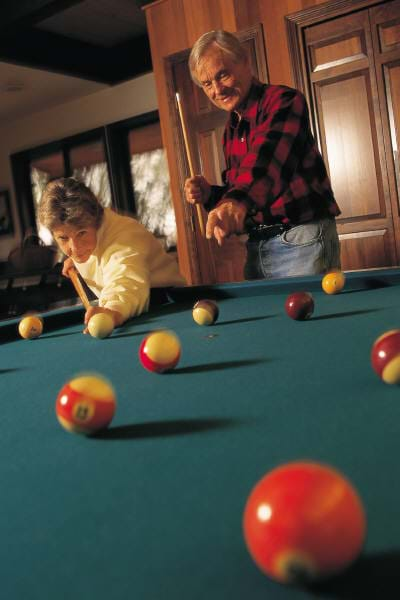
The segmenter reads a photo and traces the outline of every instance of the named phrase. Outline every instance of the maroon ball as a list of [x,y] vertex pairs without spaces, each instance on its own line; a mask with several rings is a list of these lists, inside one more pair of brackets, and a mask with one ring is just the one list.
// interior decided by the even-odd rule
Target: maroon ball
[[311,294],[307,292],[296,292],[289,295],[286,300],[285,305],[285,310],[289,317],[295,320],[305,320],[310,318],[313,313],[314,309],[314,302],[313,298]]

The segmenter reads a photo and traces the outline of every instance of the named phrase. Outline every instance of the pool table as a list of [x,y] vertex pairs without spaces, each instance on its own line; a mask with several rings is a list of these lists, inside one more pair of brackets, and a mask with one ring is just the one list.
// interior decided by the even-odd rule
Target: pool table
[[[229,600],[301,600],[310,598],[385,599],[400,597],[399,569],[400,565],[400,387],[384,384],[370,367],[370,348],[376,337],[386,330],[400,327],[400,268],[348,273],[344,291],[330,297],[321,290],[321,277],[308,277],[168,290],[168,302],[153,305],[148,313],[129,321],[103,341],[82,334],[82,306],[44,312],[44,333],[36,340],[20,340],[16,333],[18,319],[1,323],[0,544],[1,597],[8,600]],[[350,479],[363,499],[368,521],[367,539],[361,559],[344,574],[325,582],[302,588],[280,585],[261,573],[247,552],[242,535],[242,516],[246,499],[254,484],[273,467],[298,459],[310,459],[336,467]],[[86,371],[102,373],[113,383],[117,396],[117,411],[109,428],[92,438],[68,433],[58,424],[54,409],[58,390],[74,375]],[[174,329],[182,343],[182,357],[174,371],[160,375],[145,370],[138,361],[138,348],[145,334],[161,328]],[[288,293],[300,290],[311,291],[316,307],[310,321],[294,321],[285,314],[284,303]],[[221,313],[213,326],[201,327],[192,320],[191,307],[201,297],[216,298]]]

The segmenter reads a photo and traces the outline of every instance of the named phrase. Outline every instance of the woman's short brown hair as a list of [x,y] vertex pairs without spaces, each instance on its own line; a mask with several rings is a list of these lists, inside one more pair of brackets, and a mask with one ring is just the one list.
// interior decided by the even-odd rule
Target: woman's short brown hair
[[62,225],[69,225],[77,227],[85,227],[92,226],[98,229],[100,226],[103,218],[104,210],[94,193],[84,184],[71,177],[69,178],[61,178],[50,181],[47,185],[43,193],[39,204],[38,213],[39,222],[51,231]]

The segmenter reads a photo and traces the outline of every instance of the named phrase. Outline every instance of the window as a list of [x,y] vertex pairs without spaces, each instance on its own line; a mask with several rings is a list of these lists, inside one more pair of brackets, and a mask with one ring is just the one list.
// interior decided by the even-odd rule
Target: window
[[29,230],[36,231],[46,245],[53,243],[51,234],[39,225],[36,218],[38,204],[45,185],[52,179],[65,176],[72,176],[82,181],[90,187],[105,207],[111,207],[120,212],[134,216],[161,241],[167,250],[176,249],[176,226],[169,186],[169,176],[165,153],[162,144],[158,113],[154,111],[137,117],[111,124],[101,128],[59,140],[12,155],[11,160],[17,199],[23,233]]

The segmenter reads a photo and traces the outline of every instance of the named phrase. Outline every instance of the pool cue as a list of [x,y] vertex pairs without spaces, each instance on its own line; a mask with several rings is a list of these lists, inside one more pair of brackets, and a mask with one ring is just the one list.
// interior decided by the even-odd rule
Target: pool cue
[[73,284],[75,289],[79,296],[86,310],[91,306],[85,291],[79,278],[78,271],[74,268],[76,267],[72,267],[68,270],[68,274]]
[[[195,173],[190,152],[188,140],[186,127],[181,104],[179,94],[180,93],[176,92],[176,98],[182,131],[183,135],[186,154],[189,166],[190,176],[194,177]],[[196,203],[197,214],[200,230],[203,237],[205,237],[203,217],[200,204]]]

